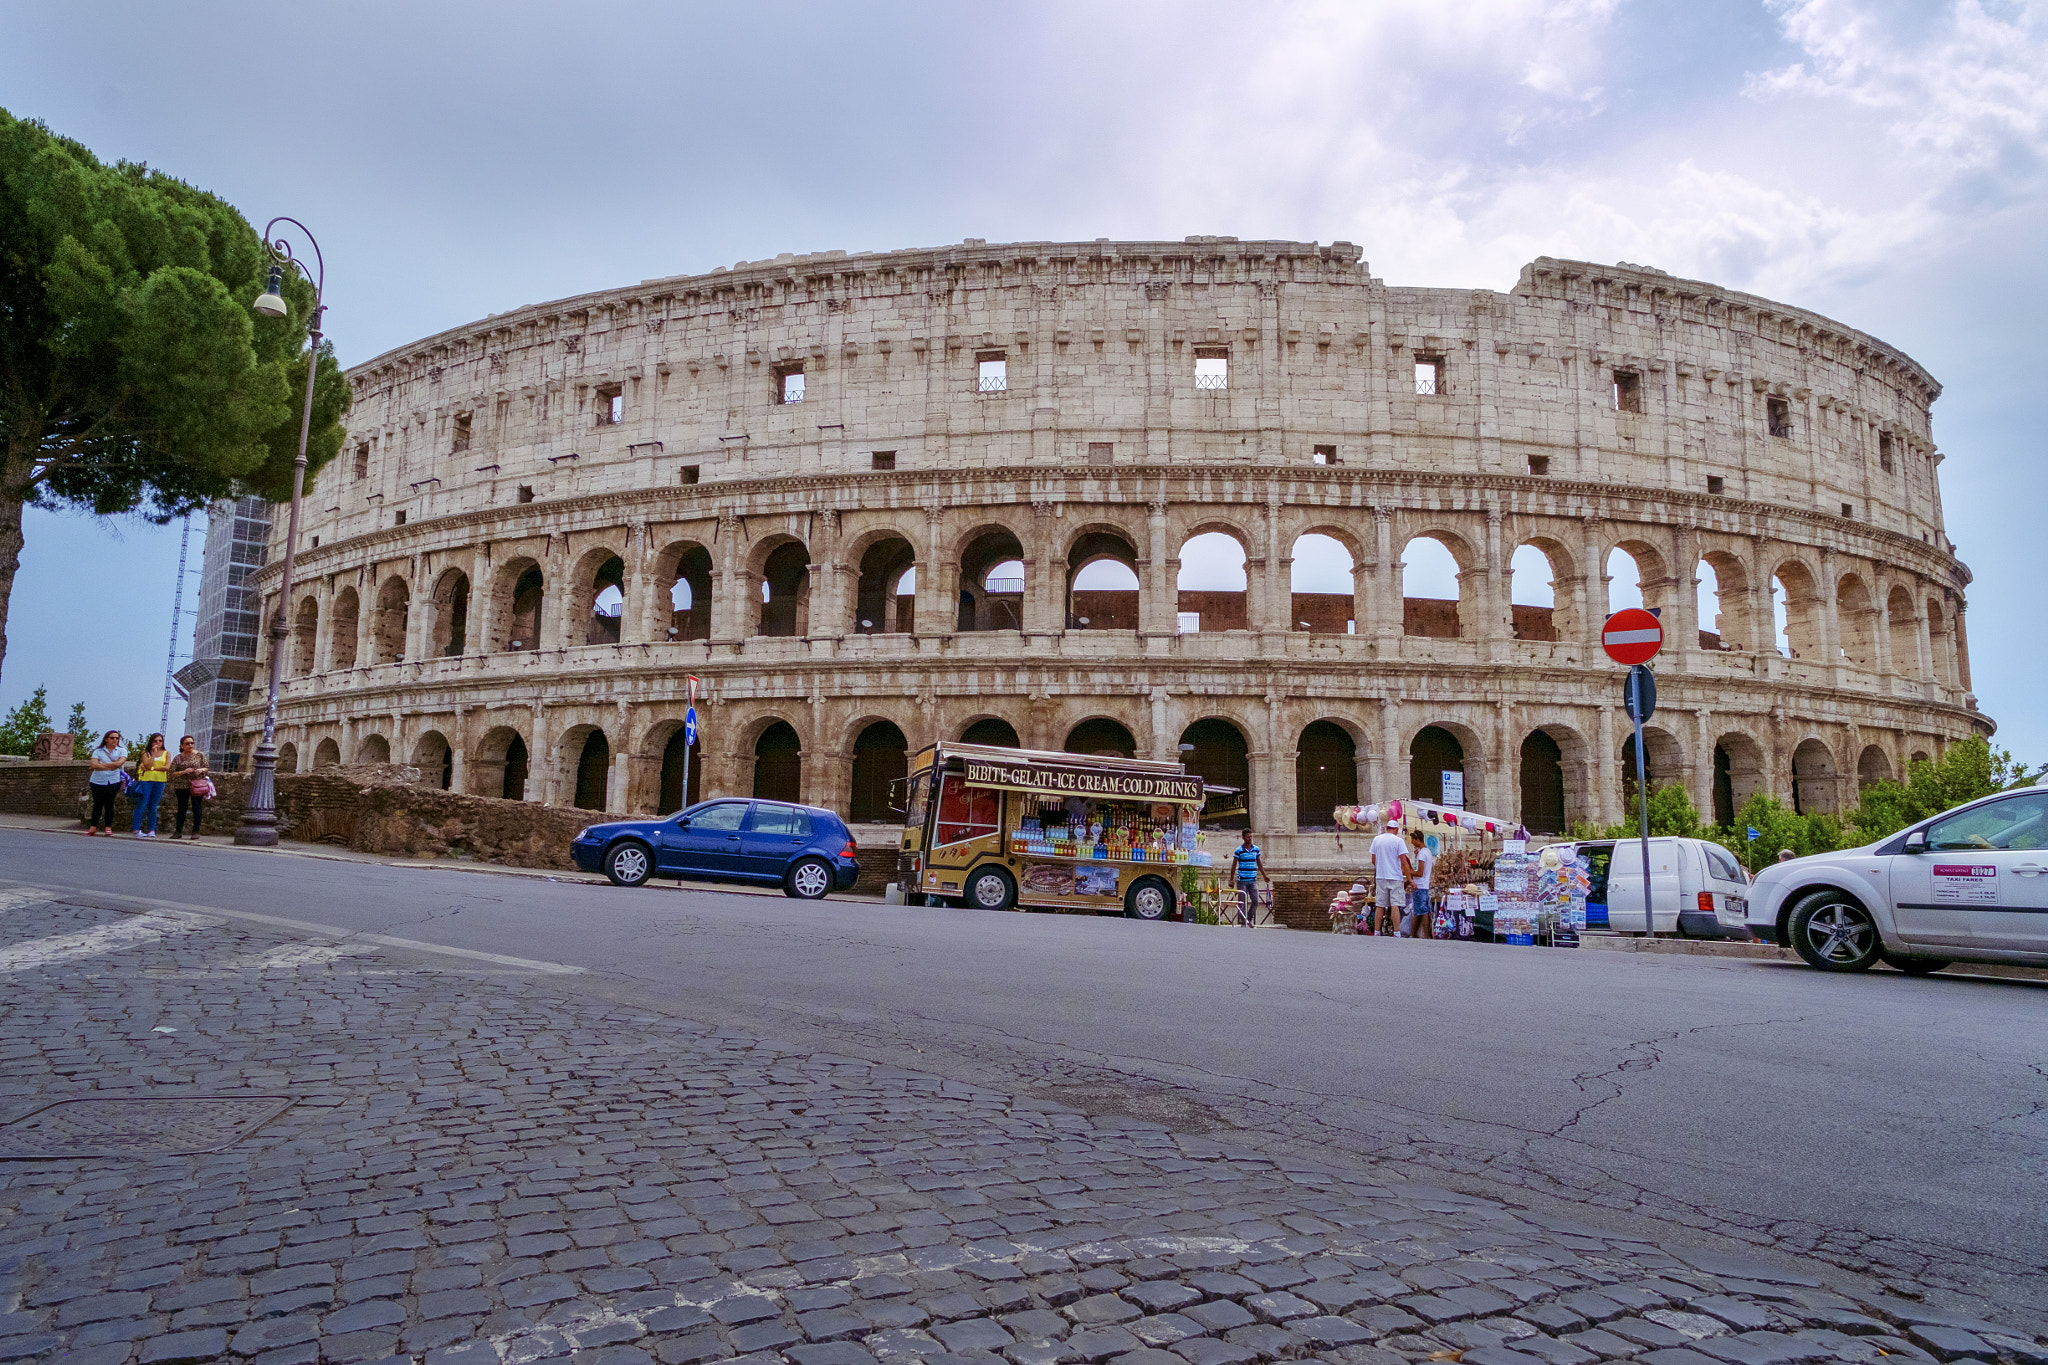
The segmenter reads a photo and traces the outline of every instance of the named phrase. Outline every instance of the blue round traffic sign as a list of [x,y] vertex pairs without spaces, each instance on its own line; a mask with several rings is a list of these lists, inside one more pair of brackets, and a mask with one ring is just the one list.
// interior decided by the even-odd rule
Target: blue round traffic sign
[[684,722],[684,731],[686,744],[694,746],[697,742],[698,732],[698,722],[697,713],[694,707],[690,707],[686,711]]

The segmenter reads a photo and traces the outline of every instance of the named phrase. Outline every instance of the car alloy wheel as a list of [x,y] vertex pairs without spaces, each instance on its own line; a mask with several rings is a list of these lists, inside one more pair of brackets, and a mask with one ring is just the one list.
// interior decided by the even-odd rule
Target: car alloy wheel
[[823,898],[832,888],[832,872],[821,860],[807,859],[798,863],[788,874],[788,890],[793,897],[813,900]]
[[1872,917],[1862,906],[1844,897],[1825,893],[1806,902],[1795,911],[1790,926],[1794,948],[1809,965],[1827,971],[1852,972],[1867,970],[1881,957],[1882,942]]
[[629,888],[642,885],[648,880],[652,870],[651,861],[648,851],[642,844],[629,842],[617,845],[607,853],[604,864],[606,875],[616,885]]

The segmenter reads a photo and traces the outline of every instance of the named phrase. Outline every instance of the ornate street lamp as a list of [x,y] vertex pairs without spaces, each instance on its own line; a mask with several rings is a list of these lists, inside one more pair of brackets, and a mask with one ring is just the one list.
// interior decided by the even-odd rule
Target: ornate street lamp
[[278,603],[270,629],[271,648],[262,739],[254,754],[252,787],[233,840],[237,845],[271,847],[278,842],[275,788],[277,707],[288,628],[287,617],[293,592],[295,556],[324,310],[324,261],[314,235],[295,219],[279,216],[266,225],[262,237],[273,258],[265,291],[251,304],[255,312],[268,317],[285,317],[289,310],[281,291],[286,267],[306,272],[285,238],[271,236],[280,223],[289,223],[306,236],[315,254],[315,300],[309,333],[308,372],[297,456],[295,460],[287,534]]

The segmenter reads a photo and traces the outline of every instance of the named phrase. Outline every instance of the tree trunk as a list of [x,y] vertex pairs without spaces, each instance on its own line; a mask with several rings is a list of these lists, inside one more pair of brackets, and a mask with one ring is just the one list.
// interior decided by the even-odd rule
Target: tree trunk
[[6,630],[12,587],[20,565],[20,554],[25,542],[23,527],[26,473],[30,466],[27,453],[10,450],[4,468],[0,470],[0,668],[4,668],[6,652]]

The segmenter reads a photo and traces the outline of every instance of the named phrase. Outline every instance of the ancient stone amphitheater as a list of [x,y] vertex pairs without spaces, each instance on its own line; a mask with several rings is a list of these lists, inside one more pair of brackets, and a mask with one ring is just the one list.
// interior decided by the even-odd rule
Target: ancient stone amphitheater
[[[1430,798],[1459,770],[1468,807],[1546,828],[1620,817],[1633,744],[1597,628],[1630,578],[1667,627],[1647,766],[1723,819],[1758,789],[1822,810],[1853,802],[1856,786],[1989,725],[1971,697],[1962,615],[1968,574],[1944,536],[1929,408],[1940,387],[1914,360],[1877,339],[1801,309],[1635,266],[1537,259],[1509,290],[1388,288],[1353,247],[1196,236],[1181,242],[1030,243],[785,257],[515,309],[422,340],[356,367],[347,446],[308,494],[281,711],[282,763],[409,760],[458,790],[614,810],[669,810],[682,802],[682,710],[694,674],[703,724],[689,791],[795,797],[884,822],[906,750],[940,737],[1181,758],[1213,781],[1242,788],[1273,865],[1328,865],[1333,806],[1409,794]],[[1433,595],[1403,587],[1425,551],[1456,562]]]

